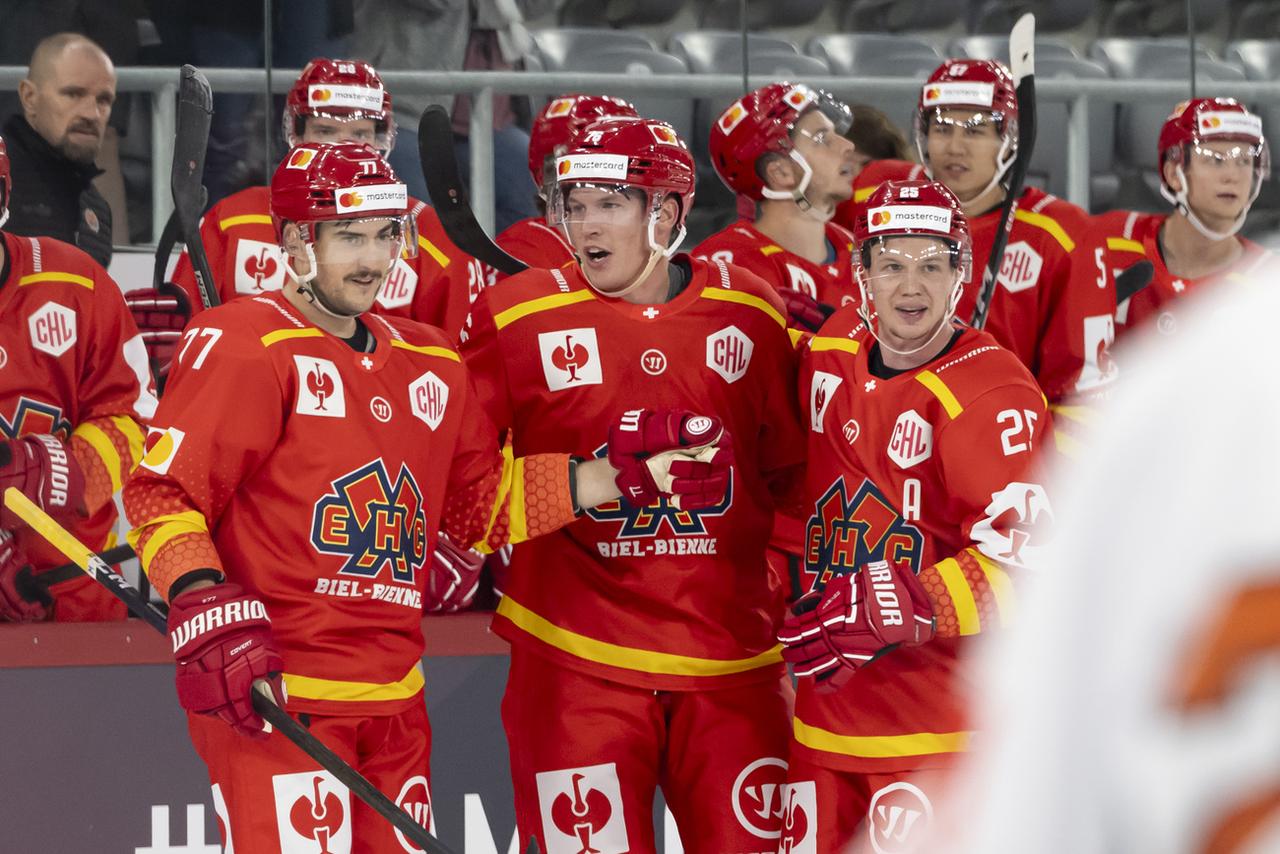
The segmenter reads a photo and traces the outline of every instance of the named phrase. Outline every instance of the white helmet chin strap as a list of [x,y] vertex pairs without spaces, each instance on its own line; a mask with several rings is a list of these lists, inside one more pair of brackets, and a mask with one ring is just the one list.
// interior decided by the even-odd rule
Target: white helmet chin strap
[[[974,195],[973,199],[981,198],[1002,182],[1005,176],[1016,160],[1016,150],[1013,150],[1012,138],[1011,134],[1005,134],[1002,139],[1001,147],[997,153],[997,169],[991,180],[980,192]],[[937,180],[932,172],[928,157],[921,145],[919,137],[917,135],[916,147],[926,175],[931,180]]]
[[[665,199],[665,194],[655,197],[655,202],[651,207],[646,233],[650,252],[648,260],[639,274],[628,285],[616,290],[603,290],[591,278],[584,266],[579,261],[579,267],[591,288],[605,297],[619,298],[634,290],[646,281],[661,260],[670,258],[675,254],[687,235],[687,228],[681,223],[669,245],[664,247],[656,239],[655,231],[660,211],[661,202]],[[567,225],[561,223],[561,229],[570,245]]]
[[761,192],[764,197],[771,200],[792,201],[807,215],[820,222],[826,223],[835,215],[835,205],[825,211],[815,207],[807,196],[806,192],[811,182],[813,174],[812,168],[804,157],[796,148],[792,147],[789,152],[789,157],[801,167],[802,175],[799,184],[791,190],[774,190],[766,186],[762,188]]
[[1194,212],[1189,204],[1187,191],[1188,183],[1182,165],[1178,164],[1174,167],[1182,188],[1174,194],[1162,180],[1160,189],[1161,195],[1181,212],[1195,229],[1208,239],[1215,241],[1225,240],[1236,235],[1243,226],[1250,208],[1257,195],[1255,191],[1239,215],[1226,232],[1219,232],[1209,228]]
[[860,265],[857,274],[862,300],[857,311],[872,336],[882,348],[895,355],[906,357],[913,355],[932,345],[940,333],[949,328],[954,317],[956,309],[963,292],[963,277],[957,271],[957,278],[950,295],[948,309],[933,332],[921,345],[909,350],[899,350],[887,344],[877,331],[873,320],[878,314],[873,315],[869,308],[871,302],[870,289],[865,270]]
[[297,290],[311,305],[329,316],[339,319],[347,319],[360,316],[361,312],[349,313],[340,312],[331,307],[318,290],[311,286],[317,274],[317,263],[311,243],[304,240],[304,250],[307,256],[310,272],[304,275],[299,275],[293,267],[292,259],[286,253],[285,262],[286,270],[297,284]]

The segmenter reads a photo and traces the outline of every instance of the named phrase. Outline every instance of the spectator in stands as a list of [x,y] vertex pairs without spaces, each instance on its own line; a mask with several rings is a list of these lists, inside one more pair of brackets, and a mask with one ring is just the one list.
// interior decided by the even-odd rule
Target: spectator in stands
[[91,182],[103,172],[96,164],[116,94],[116,80],[113,62],[101,48],[87,37],[72,33],[58,33],[39,41],[32,55],[27,76],[18,86],[23,113],[12,115],[3,127],[14,177],[8,231],[23,236],[50,236],[78,246],[104,267],[110,263],[112,252],[112,216],[107,201]]

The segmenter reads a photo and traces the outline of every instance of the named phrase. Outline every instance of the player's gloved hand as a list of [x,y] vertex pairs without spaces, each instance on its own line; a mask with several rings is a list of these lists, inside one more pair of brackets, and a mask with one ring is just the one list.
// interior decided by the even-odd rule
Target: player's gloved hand
[[[85,479],[79,464],[71,453],[69,447],[56,437],[49,434],[30,434],[17,439],[0,441],[0,496],[8,487],[16,487],[29,499],[43,510],[61,521],[84,516],[88,513],[84,503]],[[5,506],[0,503],[0,528],[14,530],[25,526],[25,522]]]
[[477,551],[460,547],[445,532],[441,530],[428,577],[424,599],[424,610],[428,612],[453,612],[461,610],[470,605],[478,588],[485,557]]
[[48,619],[53,601],[49,593],[32,580],[31,569],[13,534],[8,531],[0,531],[0,621],[17,622],[38,622]]
[[283,661],[274,642],[265,606],[260,600],[233,583],[224,582],[209,587],[183,592],[174,598],[170,606],[168,626],[177,665],[176,687],[180,704],[188,711],[219,716],[238,731],[256,738],[265,738],[270,731],[269,725],[254,711],[251,697],[256,680],[265,680],[277,704],[284,707],[285,695],[282,679]]
[[805,293],[791,288],[779,290],[779,294],[785,306],[790,325],[800,327],[816,333],[835,311],[833,307],[819,302]]
[[155,374],[157,378],[167,375],[183,330],[192,317],[191,301],[185,290],[174,282],[161,282],[160,287],[133,291],[125,295],[125,301],[141,334]]
[[731,439],[718,418],[702,416],[686,410],[637,409],[625,412],[609,431],[608,459],[618,473],[614,478],[625,501],[636,508],[656,504],[661,495],[666,495],[674,506],[681,509],[697,509],[720,503],[728,487],[733,458]]
[[914,574],[897,570],[884,560],[864,566],[858,573],[833,577],[822,592],[813,591],[798,600],[778,636],[784,646],[783,657],[792,664],[797,676],[815,676],[820,690],[835,690],[843,686],[857,670],[897,645],[915,646],[932,639],[935,629],[931,600]]

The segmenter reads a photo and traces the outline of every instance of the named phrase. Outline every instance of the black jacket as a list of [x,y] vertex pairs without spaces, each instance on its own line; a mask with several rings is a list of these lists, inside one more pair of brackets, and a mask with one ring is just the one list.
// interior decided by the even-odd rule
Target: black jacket
[[35,131],[22,114],[15,114],[4,123],[3,134],[11,165],[12,197],[9,201],[10,218],[4,229],[22,236],[50,236],[78,246],[105,267],[109,265],[112,254],[112,221],[110,209],[105,199],[92,185],[92,180],[102,172],[96,166],[75,163],[60,153]]

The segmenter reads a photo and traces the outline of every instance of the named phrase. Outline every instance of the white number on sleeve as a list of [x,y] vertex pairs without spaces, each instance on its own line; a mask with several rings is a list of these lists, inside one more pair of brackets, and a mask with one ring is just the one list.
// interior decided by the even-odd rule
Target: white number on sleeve
[[178,355],[178,361],[184,362],[187,351],[197,337],[203,337],[207,339],[191,367],[194,371],[200,369],[212,348],[221,337],[223,330],[215,328],[197,328],[188,329],[184,334],[184,343]]
[[[1027,451],[1031,448],[1037,415],[1033,410],[1024,410],[1008,409],[997,413],[996,420],[998,425],[1010,424],[1001,433],[1001,444],[1004,455],[1008,456]],[[1025,430],[1025,440],[1021,438]]]

